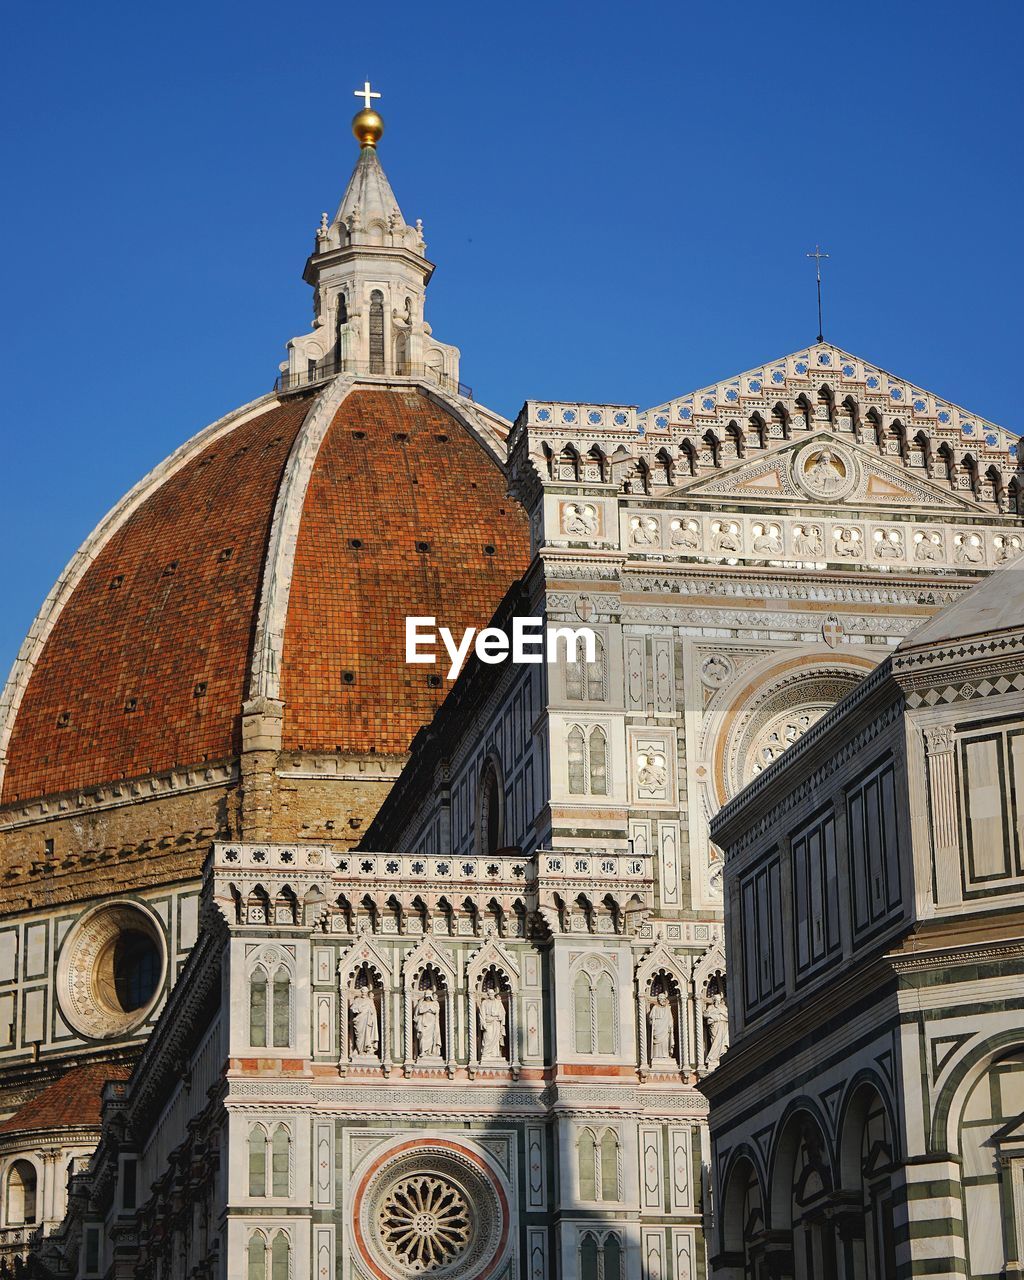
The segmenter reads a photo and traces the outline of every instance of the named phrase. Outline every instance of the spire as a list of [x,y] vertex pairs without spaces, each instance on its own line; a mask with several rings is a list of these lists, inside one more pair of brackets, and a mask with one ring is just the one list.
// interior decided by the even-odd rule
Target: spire
[[313,252],[306,264],[304,278],[314,289],[314,331],[288,343],[289,359],[281,368],[289,386],[320,379],[335,372],[425,378],[457,386],[459,350],[435,341],[423,315],[424,293],[435,267],[427,260],[422,221],[407,224],[379,160],[377,145],[384,133],[384,120],[370,103],[381,95],[371,90],[369,80],[354,94],[366,103],[351,122],[361,150],[334,219],[323,213]]

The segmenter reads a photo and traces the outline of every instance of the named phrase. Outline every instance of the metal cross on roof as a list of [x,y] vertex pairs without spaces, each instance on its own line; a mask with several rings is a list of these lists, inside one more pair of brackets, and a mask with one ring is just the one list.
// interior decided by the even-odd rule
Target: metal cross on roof
[[814,252],[805,254],[809,258],[814,258],[816,262],[817,294],[818,302],[818,329],[817,342],[823,342],[821,274],[821,261],[830,257],[829,253],[821,250],[820,245],[816,244]]
[[381,94],[378,92],[371,91],[370,81],[366,80],[362,89],[355,90],[353,95],[364,99],[364,109],[370,110],[372,104],[371,100],[380,98]]

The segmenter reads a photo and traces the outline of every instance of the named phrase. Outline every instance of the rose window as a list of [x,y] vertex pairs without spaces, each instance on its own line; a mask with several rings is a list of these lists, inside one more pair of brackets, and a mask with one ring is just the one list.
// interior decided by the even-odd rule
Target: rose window
[[435,1280],[491,1280],[507,1250],[509,1217],[507,1198],[478,1154],[448,1139],[434,1142],[409,1142],[371,1169],[356,1189],[354,1200],[355,1243],[368,1275],[378,1280],[416,1280],[419,1276]]
[[391,1187],[380,1208],[379,1223],[380,1237],[385,1248],[402,1265],[415,1272],[428,1273],[449,1265],[464,1252],[470,1241],[472,1229],[471,1212],[461,1189],[448,1180],[433,1175],[422,1175],[407,1178]]

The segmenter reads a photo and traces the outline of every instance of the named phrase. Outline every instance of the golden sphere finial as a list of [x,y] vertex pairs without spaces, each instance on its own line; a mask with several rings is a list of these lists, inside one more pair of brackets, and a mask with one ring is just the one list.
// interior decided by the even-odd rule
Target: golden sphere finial
[[382,118],[376,110],[368,107],[359,111],[354,117],[352,123],[353,133],[362,148],[370,147],[375,148],[384,131],[384,123]]

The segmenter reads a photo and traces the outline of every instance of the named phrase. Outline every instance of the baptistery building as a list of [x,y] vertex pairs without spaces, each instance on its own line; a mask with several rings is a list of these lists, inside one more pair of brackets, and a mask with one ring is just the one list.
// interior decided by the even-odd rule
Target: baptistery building
[[[124,497],[73,557],[34,621],[0,701],[0,1265],[55,1277],[371,1280],[705,1280],[719,1251],[706,1083],[728,1066],[737,1027],[733,952],[724,945],[723,853],[708,823],[933,616],[1022,551],[1024,527],[1016,437],[966,410],[824,340],[652,407],[530,398],[513,423],[480,404],[462,381],[458,349],[434,339],[423,308],[431,273],[422,221],[406,222],[378,159],[384,124],[369,100],[353,121],[359,155],[335,215],[321,217],[304,275],[313,292],[313,328],[289,343],[274,389],[196,434]],[[406,618],[508,634],[522,617],[593,638],[589,654],[565,639],[552,662],[470,661],[453,681],[447,665],[406,661]]]

